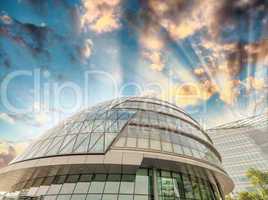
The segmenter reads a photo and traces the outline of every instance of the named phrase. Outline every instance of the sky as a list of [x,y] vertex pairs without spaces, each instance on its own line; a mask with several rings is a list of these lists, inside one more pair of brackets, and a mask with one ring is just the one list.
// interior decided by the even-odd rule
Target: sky
[[264,0],[149,0],[0,0],[0,88],[1,95],[0,104],[0,158],[13,153],[14,149],[19,149],[51,127],[75,113],[99,102],[125,96],[150,96],[169,101],[184,109],[206,128],[255,115],[267,113],[268,91],[268,2]]

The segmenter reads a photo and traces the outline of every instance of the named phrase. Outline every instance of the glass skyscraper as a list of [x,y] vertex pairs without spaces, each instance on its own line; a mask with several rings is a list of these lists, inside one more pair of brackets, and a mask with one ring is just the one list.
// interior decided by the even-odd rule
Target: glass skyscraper
[[246,176],[246,172],[247,172],[249,168],[253,168],[258,169],[264,171],[268,171],[268,118],[267,114],[263,114],[265,115],[260,115],[251,117],[241,120],[219,126],[214,128],[207,131],[209,135],[212,139],[216,147],[221,154],[223,158],[223,164],[224,168],[228,173],[234,181],[235,185],[234,193],[245,191],[249,191],[254,190],[250,182]]
[[222,168],[220,155],[213,145],[212,141],[205,131],[201,129],[198,123],[182,110],[174,105],[157,99],[141,97],[132,97],[128,98],[122,98],[102,103],[78,113],[47,132],[31,145],[23,154],[19,156],[7,167],[0,170],[0,191],[6,192],[4,199],[33,199],[56,200],[173,200],[217,200],[224,199],[224,195],[230,193],[233,188],[233,183],[229,176]]

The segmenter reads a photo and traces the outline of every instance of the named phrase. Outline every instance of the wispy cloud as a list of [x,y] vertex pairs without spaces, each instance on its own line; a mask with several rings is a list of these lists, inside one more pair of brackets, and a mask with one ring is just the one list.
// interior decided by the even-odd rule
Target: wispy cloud
[[15,123],[15,119],[6,113],[2,113],[4,112],[0,113],[0,120],[2,120],[8,123],[13,124]]
[[150,25],[142,28],[139,32],[139,41],[142,48],[142,54],[143,56],[149,63],[150,68],[156,71],[162,71],[165,66],[164,54],[166,42],[162,35],[161,36],[159,27]]

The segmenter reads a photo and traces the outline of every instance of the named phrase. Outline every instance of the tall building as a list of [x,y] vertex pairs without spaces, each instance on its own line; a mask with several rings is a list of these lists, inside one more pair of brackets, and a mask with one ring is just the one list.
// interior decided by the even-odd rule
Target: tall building
[[266,113],[265,115],[261,115],[255,116],[245,119],[222,125],[214,128],[207,131],[209,135],[212,139],[216,148],[221,154],[223,158],[223,164],[224,168],[228,173],[234,181],[235,185],[234,193],[245,191],[249,191],[254,190],[251,185],[246,175],[249,168],[253,168],[258,169],[264,171],[268,171],[268,117]]
[[182,110],[174,105],[157,99],[137,97],[124,98],[102,103],[79,113],[47,132],[31,145],[23,154],[19,156],[7,167],[0,171],[0,191],[6,191],[5,199],[17,198],[22,199],[67,200],[181,200],[217,200],[224,199],[224,195],[232,191],[233,187],[233,182],[221,166],[221,157],[215,148],[207,134],[200,128],[198,123]]

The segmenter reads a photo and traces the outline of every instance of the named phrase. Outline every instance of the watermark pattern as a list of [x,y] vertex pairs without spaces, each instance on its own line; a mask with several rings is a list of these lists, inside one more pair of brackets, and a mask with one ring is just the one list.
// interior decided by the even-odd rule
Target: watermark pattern
[[[2,105],[12,118],[27,117],[30,122],[32,118],[27,116],[32,115],[34,115],[38,125],[48,123],[47,114],[48,112],[51,121],[58,121],[62,119],[62,116],[68,116],[80,110],[88,107],[96,102],[97,93],[105,94],[108,93],[108,97],[111,99],[122,97],[130,90],[136,92],[133,92],[135,96],[143,96],[154,97],[174,103],[180,106],[191,105],[186,108],[188,113],[195,116],[205,114],[208,112],[208,98],[202,95],[209,95],[203,92],[200,86],[194,83],[183,83],[175,86],[171,79],[167,84],[162,84],[159,82],[149,82],[145,84],[137,82],[128,82],[121,84],[110,73],[99,70],[89,70],[84,72],[82,84],[79,84],[73,81],[68,80],[60,82],[44,81],[44,78],[49,78],[50,74],[39,69],[33,70],[19,70],[8,73],[1,83],[1,101]],[[31,89],[32,87],[32,105],[22,108],[13,103],[9,97],[10,89],[10,84],[23,77],[32,80]],[[235,93],[240,95],[244,94],[248,94],[244,91],[248,91],[248,83],[240,81],[237,85]],[[94,91],[95,84],[102,84],[107,88],[103,91]],[[201,116],[198,120],[202,124],[204,124],[204,120]],[[245,105],[239,105],[238,101],[236,107],[242,107]],[[242,116],[244,113],[238,113]],[[95,102],[91,100],[95,98]]]

